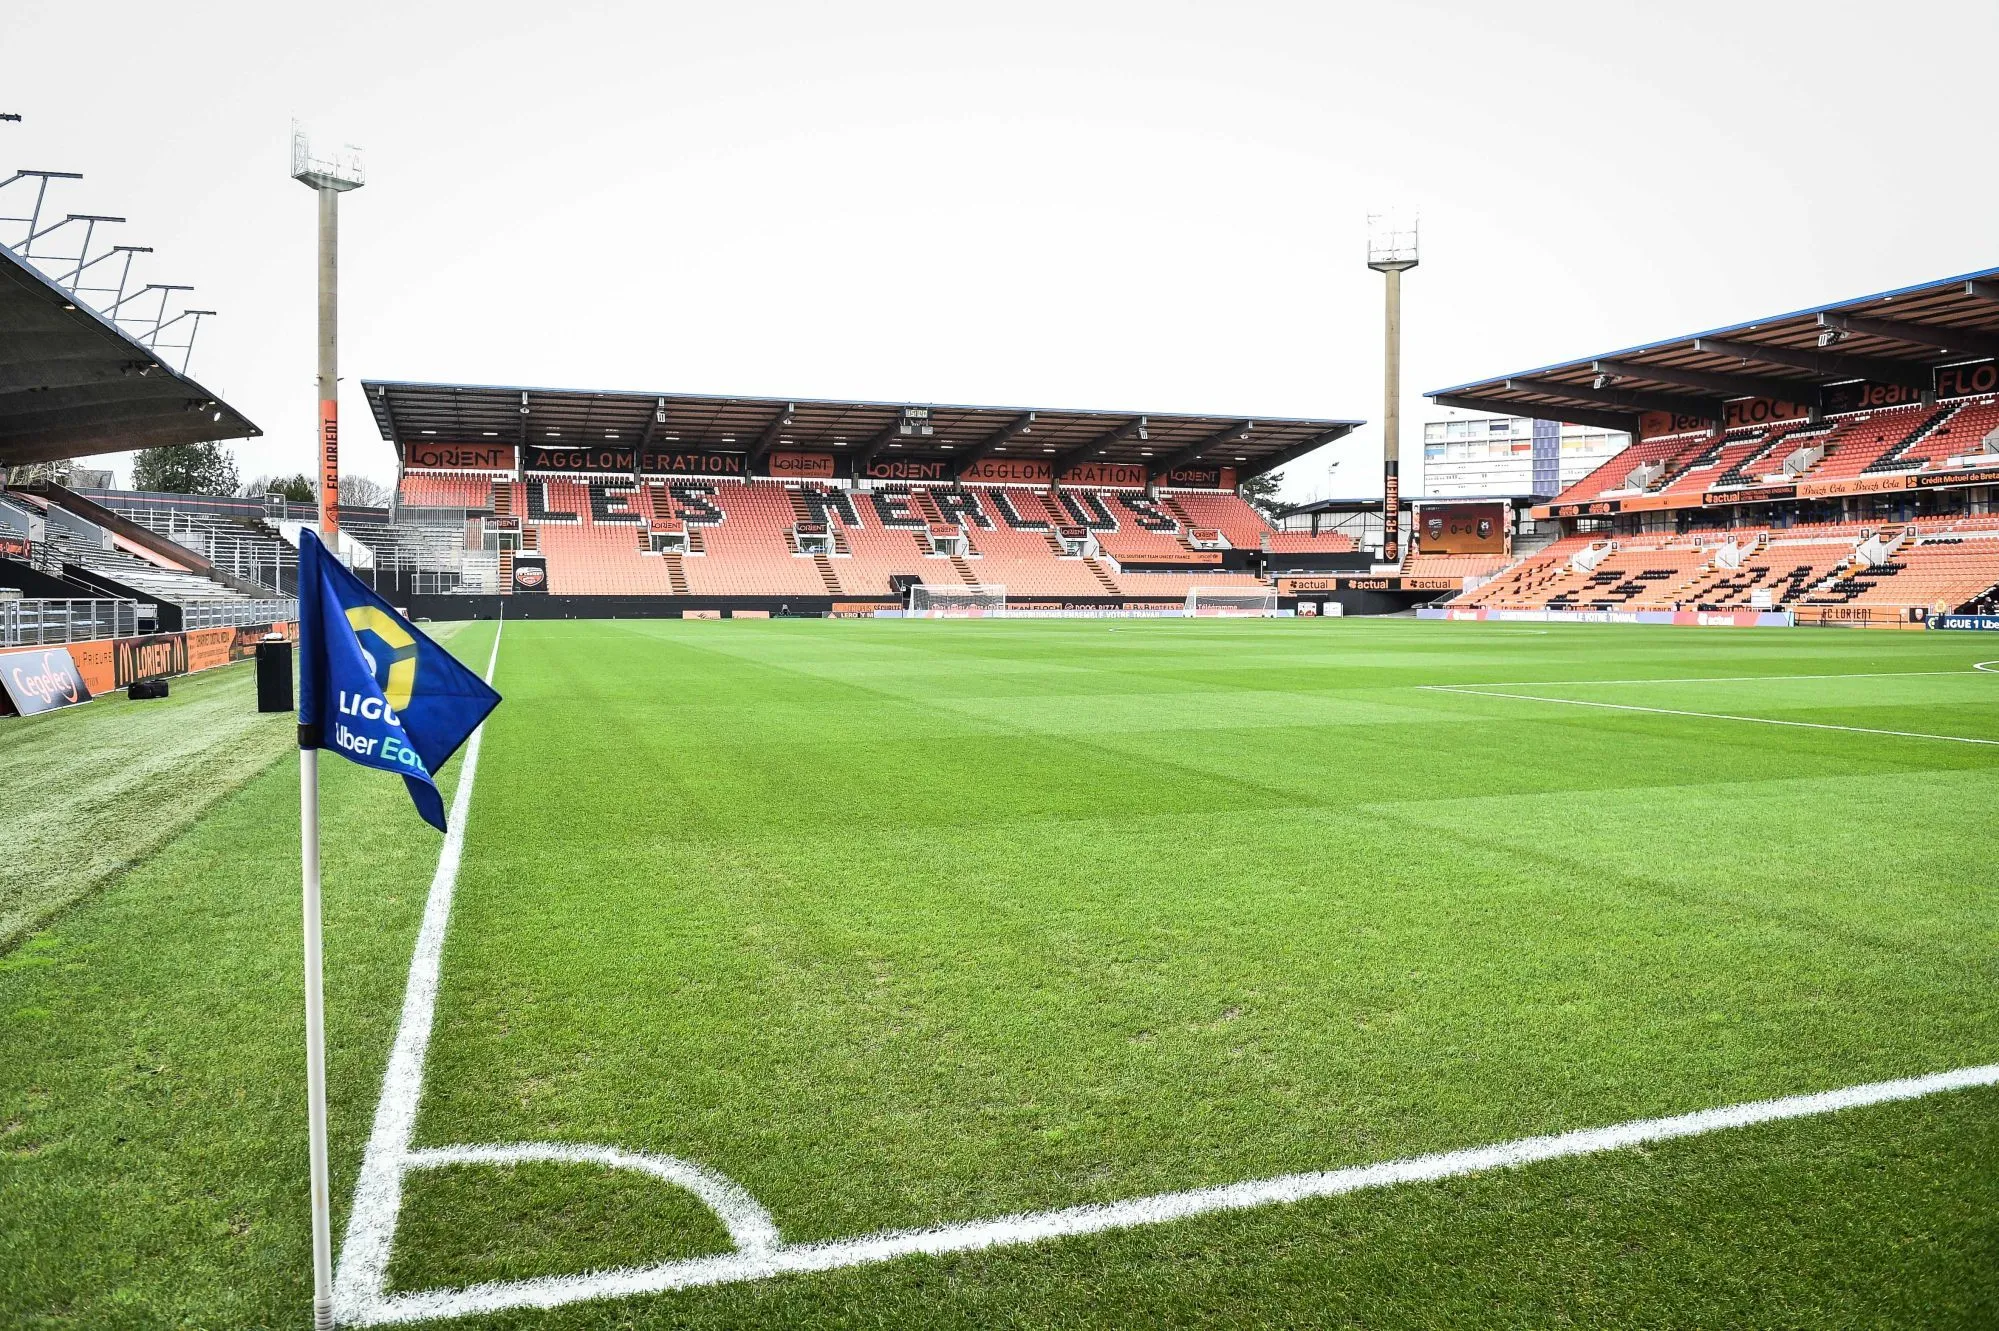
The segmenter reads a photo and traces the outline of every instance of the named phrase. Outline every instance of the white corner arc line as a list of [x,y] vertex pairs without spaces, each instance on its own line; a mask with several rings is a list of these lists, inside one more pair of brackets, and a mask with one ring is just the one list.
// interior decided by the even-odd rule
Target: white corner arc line
[[1465,696],[1474,696],[1691,718],[1714,719],[1779,726],[1999,747],[1999,739],[1970,737],[1792,720],[1736,714],[1730,714],[1502,692],[1468,686],[1446,685],[1418,685],[1423,690]]
[[738,1251],[764,1253],[781,1245],[781,1236],[769,1212],[738,1184],[723,1175],[676,1157],[627,1151],[617,1148],[557,1142],[413,1149],[403,1155],[406,1170],[468,1165],[510,1165],[526,1163],[580,1163],[641,1172],[692,1193],[715,1213]]
[[1967,1089],[1999,1085],[1999,1063],[1543,1136],[1322,1172],[1295,1174],[1219,1186],[915,1230],[888,1231],[852,1238],[679,1260],[651,1266],[384,1296],[347,1316],[360,1325],[387,1325],[523,1308],[545,1309],[573,1303],[880,1264],[911,1256],[970,1252],[1167,1223],[1196,1216],[1288,1204],[1413,1183],[1441,1180],[1779,1121],[1805,1118]]
[[[462,856],[469,811],[483,740],[484,722],[474,732],[465,749],[449,819],[412,958],[402,1010],[370,1136],[364,1154],[334,1283],[335,1321],[348,1322],[382,1296],[400,1207],[402,1178],[416,1117],[441,974],[441,956]],[[498,622],[484,678],[490,685],[495,670],[504,620]]]

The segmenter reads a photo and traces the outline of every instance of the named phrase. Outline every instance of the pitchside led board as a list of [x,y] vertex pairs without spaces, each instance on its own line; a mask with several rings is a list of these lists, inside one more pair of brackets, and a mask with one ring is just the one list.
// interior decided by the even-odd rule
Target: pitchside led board
[[92,696],[68,651],[62,647],[0,654],[0,687],[18,715],[29,716],[91,701]]
[[1420,506],[1417,519],[1420,552],[1428,555],[1445,554],[1460,555],[1509,553],[1510,529],[1507,503],[1499,502],[1427,505]]

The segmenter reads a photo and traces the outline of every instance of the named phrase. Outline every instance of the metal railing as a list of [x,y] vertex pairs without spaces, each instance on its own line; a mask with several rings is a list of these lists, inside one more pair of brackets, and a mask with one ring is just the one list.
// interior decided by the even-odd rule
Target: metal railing
[[53,646],[96,639],[136,636],[142,618],[151,619],[156,607],[128,599],[75,600],[23,599],[0,600],[0,646]]
[[185,602],[181,604],[183,630],[238,626],[292,621],[296,619],[298,603],[295,599],[269,600],[231,600]]
[[229,519],[148,507],[117,509],[123,516],[207,559],[218,570],[272,590],[282,589],[286,573],[296,569],[297,553],[274,533],[258,534]]

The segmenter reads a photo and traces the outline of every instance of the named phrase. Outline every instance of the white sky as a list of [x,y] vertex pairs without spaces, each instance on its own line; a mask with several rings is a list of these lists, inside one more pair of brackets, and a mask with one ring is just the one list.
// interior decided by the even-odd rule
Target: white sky
[[[21,166],[86,172],[57,203],[131,218],[118,240],[158,247],[146,280],[193,282],[205,320],[191,371],[266,430],[238,449],[243,475],[309,467],[314,423],[313,200],[286,172],[293,115],[364,148],[370,183],[343,203],[342,408],[345,469],[390,479],[394,461],[360,398],[363,376],[595,388],[1381,419],[1381,280],[1363,266],[1365,214],[1389,205],[1421,208],[1424,262],[1405,282],[1404,458],[1419,456],[1425,389],[1999,263],[1999,178],[1988,167],[1993,112],[1983,60],[1999,43],[1999,4],[1467,3],[608,4],[114,4],[13,0],[0,49],[0,107],[27,120],[0,126],[0,173]],[[1286,469],[1292,496],[1379,494],[1379,428]]]

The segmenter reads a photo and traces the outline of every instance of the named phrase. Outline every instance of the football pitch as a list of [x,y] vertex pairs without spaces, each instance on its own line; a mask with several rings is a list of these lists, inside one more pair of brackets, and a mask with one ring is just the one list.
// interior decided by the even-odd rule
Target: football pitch
[[[396,780],[323,762],[333,1216],[343,1320],[506,1327],[1993,1326],[1999,1312],[1999,645],[1972,634],[1261,620],[1020,622],[608,621],[469,624],[448,645],[507,698],[446,779],[454,837],[421,826]],[[0,958],[0,1323],[34,1327],[307,1326],[310,1316],[294,764],[270,764]],[[0,725],[0,797],[36,808],[39,847],[65,794],[5,761],[125,702]],[[159,779],[158,804],[204,782],[199,752]],[[120,761],[102,719],[86,733]]]

